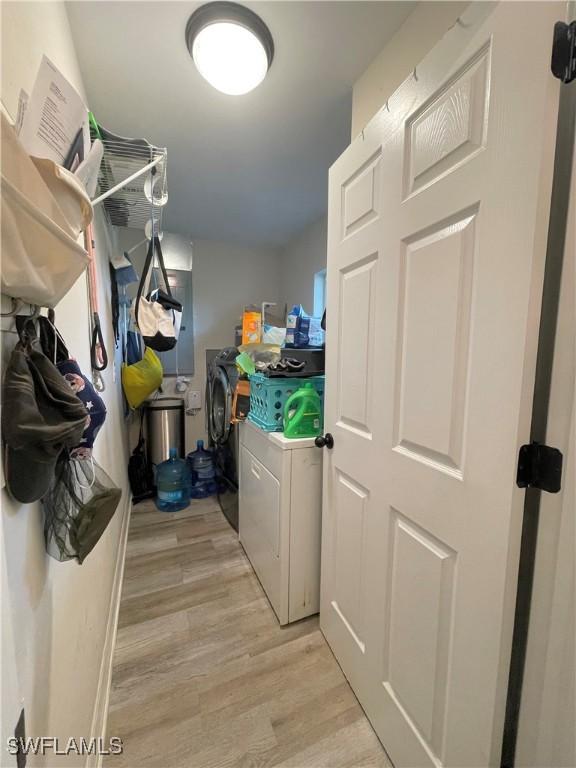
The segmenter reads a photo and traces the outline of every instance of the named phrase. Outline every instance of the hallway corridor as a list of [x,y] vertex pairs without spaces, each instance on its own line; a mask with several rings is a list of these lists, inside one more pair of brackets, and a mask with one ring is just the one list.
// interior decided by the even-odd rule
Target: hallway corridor
[[384,768],[390,764],[319,630],[317,616],[281,629],[232,529],[221,514],[215,499],[193,502],[188,510],[171,515],[161,514],[149,502],[134,507],[130,528],[115,653],[107,737],[116,736],[124,741],[124,754],[107,759],[106,767],[236,768],[288,766],[295,768]]

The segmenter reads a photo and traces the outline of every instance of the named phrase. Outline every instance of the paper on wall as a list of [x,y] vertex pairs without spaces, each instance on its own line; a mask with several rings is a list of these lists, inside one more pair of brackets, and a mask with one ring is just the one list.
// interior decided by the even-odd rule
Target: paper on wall
[[90,148],[90,141],[88,119],[88,111],[81,97],[69,82],[47,57],[43,56],[33,89],[24,113],[19,139],[28,153],[36,157],[48,158],[61,165],[65,162],[72,146],[77,140],[80,131],[83,139],[82,144],[83,148]]

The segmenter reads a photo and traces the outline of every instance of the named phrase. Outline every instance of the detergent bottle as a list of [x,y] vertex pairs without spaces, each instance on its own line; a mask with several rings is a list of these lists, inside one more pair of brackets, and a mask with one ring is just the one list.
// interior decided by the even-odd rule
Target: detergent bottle
[[322,404],[319,396],[311,382],[306,382],[286,400],[284,411],[284,437],[293,438],[316,437],[322,433]]

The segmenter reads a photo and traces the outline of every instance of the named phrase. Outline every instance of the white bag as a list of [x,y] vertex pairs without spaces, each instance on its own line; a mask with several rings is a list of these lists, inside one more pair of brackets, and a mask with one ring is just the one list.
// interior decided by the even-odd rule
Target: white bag
[[[176,345],[180,329],[182,313],[182,305],[172,295],[165,268],[159,237],[155,235],[150,241],[145,264],[139,286],[135,306],[135,320],[146,346],[154,350],[162,352],[171,350]],[[148,291],[153,265],[155,249],[156,250],[161,273],[166,287],[166,291],[156,289],[148,295]]]
[[39,306],[54,307],[68,291],[86,267],[88,260],[86,252],[76,239],[93,218],[93,209],[87,194],[73,174],[49,160],[32,158],[27,154],[6,117],[2,113],[2,164],[1,171],[2,217],[1,241],[2,259],[1,292]]

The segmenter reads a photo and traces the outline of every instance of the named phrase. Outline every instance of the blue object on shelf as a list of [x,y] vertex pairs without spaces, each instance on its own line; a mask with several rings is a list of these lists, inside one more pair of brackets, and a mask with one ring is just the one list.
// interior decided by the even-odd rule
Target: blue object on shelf
[[268,377],[260,373],[255,373],[249,377],[250,381],[250,409],[247,419],[263,430],[269,432],[283,431],[284,407],[287,399],[306,383],[311,383],[320,397],[323,408],[325,381],[325,376],[316,376],[304,378],[290,377],[292,378]]
[[324,331],[321,324],[321,318],[315,318],[306,314],[302,305],[294,305],[287,317],[287,325],[285,343],[285,347],[290,348],[320,348],[324,346]]
[[178,458],[176,448],[170,448],[169,459],[159,464],[156,470],[156,478],[157,494],[155,500],[156,507],[163,512],[175,512],[187,508],[190,503],[190,480],[189,469],[186,461]]
[[216,494],[218,490],[213,453],[211,451],[205,450],[203,440],[198,440],[196,451],[189,453],[187,457],[187,461],[189,469],[191,482],[191,498],[204,498]]

